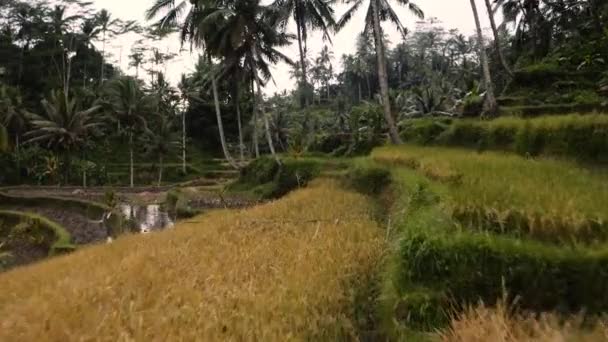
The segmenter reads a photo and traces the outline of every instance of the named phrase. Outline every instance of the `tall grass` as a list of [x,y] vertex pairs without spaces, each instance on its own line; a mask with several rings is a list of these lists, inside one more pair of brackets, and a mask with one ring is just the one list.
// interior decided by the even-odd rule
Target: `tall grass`
[[516,314],[505,305],[501,303],[493,308],[482,305],[470,308],[453,319],[449,327],[438,334],[440,340],[448,342],[484,342],[489,341],[512,342],[546,342],[569,341],[587,342],[604,341],[608,339],[608,330],[605,325],[597,324],[584,326],[582,319],[573,318],[565,319],[554,314],[530,315]]
[[68,256],[60,257],[0,275],[0,340],[36,341],[41,340],[178,340],[323,340],[356,339],[357,325],[353,317],[361,309],[358,305],[362,287],[374,272],[382,252],[383,236],[370,216],[372,204],[365,196],[342,190],[332,181],[315,181],[309,188],[297,191],[280,200],[242,211],[219,211],[196,217],[164,232],[142,236],[126,236],[111,244],[85,248]]
[[551,115],[528,119],[510,116],[501,117],[495,120],[485,121],[469,119],[456,120],[442,119],[422,119],[412,120],[403,124],[401,136],[407,141],[419,144],[435,144],[449,146],[458,146],[483,150],[487,149],[516,152],[523,155],[543,155],[562,156],[585,161],[600,162],[604,163],[608,161],[608,116],[597,114],[580,115],[576,114],[568,115]]
[[495,152],[475,153],[461,149],[432,147],[403,146],[399,147],[384,147],[373,151],[372,158],[378,162],[411,168],[417,170],[429,178],[443,183],[447,189],[443,199],[446,209],[458,218],[466,219],[468,223],[491,221],[500,228],[504,228],[505,222],[517,223],[521,229],[529,233],[541,235],[546,232],[560,234],[575,233],[582,236],[605,232],[608,216],[608,176],[604,173],[583,168],[573,163],[546,159],[528,159],[515,155]]

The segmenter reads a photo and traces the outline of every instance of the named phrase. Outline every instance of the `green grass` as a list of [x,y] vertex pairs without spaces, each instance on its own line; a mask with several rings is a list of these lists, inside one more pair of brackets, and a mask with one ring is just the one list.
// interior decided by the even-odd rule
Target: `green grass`
[[290,191],[305,186],[311,180],[323,174],[344,170],[348,167],[349,163],[348,159],[338,158],[329,159],[325,157],[301,157],[297,158],[288,156],[289,157],[281,157],[281,165],[278,165],[274,159],[269,157],[258,158],[241,170],[239,177],[236,181],[228,186],[227,190],[234,193],[241,193],[259,199],[265,199],[276,198],[284,195]]
[[390,211],[387,237],[391,242],[383,275],[378,311],[382,327],[393,340],[407,340],[413,336],[428,337],[425,333],[445,326],[453,315],[481,301],[491,307],[508,295],[508,301],[517,299],[517,309],[535,312],[557,311],[562,314],[584,311],[589,315],[605,312],[608,307],[603,295],[608,289],[608,237],[605,222],[608,212],[604,205],[608,199],[607,177],[605,173],[584,169],[574,163],[547,159],[533,160],[511,154],[488,152],[480,154],[464,149],[434,147],[401,146],[380,148],[373,151],[370,162],[390,169],[392,182],[389,187],[395,194]]
[[531,119],[524,119],[517,117],[501,117],[494,120],[484,121],[469,119],[454,120],[448,119],[417,119],[408,121],[402,124],[401,135],[406,141],[418,144],[431,144],[472,148],[478,150],[501,150],[515,152],[524,155],[546,155],[563,157],[592,162],[608,162],[608,116],[597,114],[580,115],[575,113],[570,115],[544,116]]
[[[0,208],[15,205],[27,207],[42,207],[65,211],[72,211],[82,215],[89,219],[97,221],[101,219],[103,215],[111,211],[111,208],[101,203],[79,199],[48,196],[19,196],[0,193]],[[114,236],[121,234],[128,230],[127,223],[121,213],[115,211],[106,222]]]
[[16,211],[0,210],[0,218],[16,224],[23,222],[28,222],[31,226],[41,230],[43,232],[49,233],[53,236],[51,240],[53,241],[48,245],[49,255],[54,255],[72,251],[76,248],[71,242],[71,237],[68,231],[60,225],[42,216],[32,213],[20,212]]
[[443,185],[443,204],[446,211],[469,223],[474,222],[489,223],[500,226],[507,222],[516,221],[518,225],[516,230],[550,239],[554,236],[566,238],[577,237],[587,240],[602,234],[607,237],[608,206],[608,175],[603,172],[586,169],[569,162],[546,159],[533,160],[509,154],[491,152],[475,153],[461,149],[408,146],[401,147],[384,147],[374,151],[371,156],[375,161],[395,166],[403,166],[417,170],[428,178],[437,181]]

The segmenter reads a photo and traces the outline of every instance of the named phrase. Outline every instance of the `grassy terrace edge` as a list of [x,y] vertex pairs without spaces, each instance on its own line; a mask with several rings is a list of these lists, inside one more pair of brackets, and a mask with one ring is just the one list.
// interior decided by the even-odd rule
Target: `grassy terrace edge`
[[112,235],[116,236],[126,232],[127,223],[122,214],[101,203],[78,199],[53,196],[23,196],[11,195],[0,192],[0,210],[5,204],[10,205],[21,205],[27,207],[38,206],[63,210],[69,210],[80,214],[92,220],[100,220],[108,213],[113,213],[107,218],[106,223],[110,229]]
[[[462,189],[463,185],[429,176],[419,167],[413,167],[411,162],[401,163],[374,158],[363,162],[369,168],[390,170],[390,181],[383,191],[392,193],[387,239],[391,241],[382,282],[378,306],[379,317],[384,331],[395,340],[403,339],[424,340],[436,338],[436,330],[446,327],[455,316],[481,301],[490,307],[502,301],[507,295],[509,301],[517,298],[517,310],[537,312],[555,311],[561,314],[577,313],[584,309],[589,318],[608,309],[608,301],[602,300],[604,292],[608,289],[608,245],[602,236],[592,244],[570,244],[563,240],[546,239],[531,232],[521,231],[517,234],[470,226],[454,217],[446,205],[451,193]],[[387,149],[402,150],[407,155],[407,146]],[[385,148],[375,149],[371,156],[376,156]],[[438,148],[424,148],[429,153]]]
[[44,217],[34,213],[5,210],[0,210],[0,219],[5,219],[16,222],[31,222],[35,223],[36,227],[50,233],[54,236],[54,242],[49,246],[49,255],[53,255],[62,254],[66,252],[70,252],[76,249],[76,246],[71,243],[71,237],[68,231],[62,226]]

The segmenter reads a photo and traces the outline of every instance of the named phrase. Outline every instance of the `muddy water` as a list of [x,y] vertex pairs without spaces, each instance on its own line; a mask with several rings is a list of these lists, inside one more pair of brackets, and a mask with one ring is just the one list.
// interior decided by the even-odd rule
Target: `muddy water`
[[174,222],[166,211],[162,210],[161,206],[157,204],[137,205],[122,203],[120,206],[121,211],[127,219],[132,219],[141,233],[148,233],[152,231],[165,229],[166,228],[170,228],[174,226]]

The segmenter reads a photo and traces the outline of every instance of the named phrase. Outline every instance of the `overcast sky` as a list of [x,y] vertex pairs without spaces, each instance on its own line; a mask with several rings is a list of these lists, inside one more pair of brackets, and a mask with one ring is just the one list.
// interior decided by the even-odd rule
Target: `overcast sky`
[[[446,29],[456,28],[466,35],[474,34],[474,23],[469,0],[416,0],[415,3],[424,11],[427,18],[432,17],[438,18]],[[154,0],[93,0],[94,5],[99,9],[105,8],[111,12],[113,16],[126,20],[136,20],[144,23],[144,11],[152,4]],[[342,54],[354,52],[357,34],[363,29],[364,11],[360,11],[357,16],[353,18],[349,24],[332,38],[333,45],[329,47],[334,53],[335,59],[333,63],[336,69],[340,68],[339,62]],[[134,74],[135,70],[128,67],[128,56],[132,45],[136,38],[131,35],[114,39],[108,43],[107,49],[112,55],[108,60],[121,64],[121,68],[128,74]],[[167,70],[168,78],[175,84],[182,73],[188,73],[192,71],[198,52],[182,52],[176,59],[168,63]],[[271,81],[266,87],[265,92],[269,94],[286,89],[293,89],[294,81],[290,79],[288,65],[282,64],[274,68],[273,76],[276,84]],[[317,33],[309,36],[309,57],[315,57],[326,42],[321,39],[321,35]],[[403,24],[411,30],[415,28],[417,19],[411,15],[394,1],[395,6]],[[178,52],[180,47],[177,37],[159,43],[159,47],[165,52]],[[489,25],[483,0],[476,0],[484,28]],[[295,43],[282,51],[295,60],[299,59],[297,44]],[[392,43],[399,42],[400,36],[396,31],[385,24],[387,34]],[[336,6],[336,17],[339,18],[348,6],[340,4]],[[296,27],[292,24],[292,33]]]

